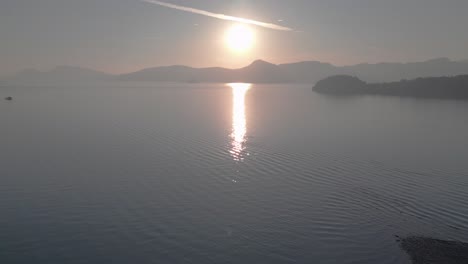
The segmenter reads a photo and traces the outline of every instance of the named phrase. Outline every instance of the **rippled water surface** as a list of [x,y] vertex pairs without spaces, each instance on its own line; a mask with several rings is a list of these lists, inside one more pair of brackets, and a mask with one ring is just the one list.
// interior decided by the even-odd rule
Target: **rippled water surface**
[[468,242],[468,102],[403,99],[395,97],[328,97],[313,93],[310,86],[223,84],[106,84],[92,86],[0,87],[0,97],[13,96],[13,101],[0,101],[0,263],[309,263],[410,263],[407,256],[400,248],[394,236],[419,235]]

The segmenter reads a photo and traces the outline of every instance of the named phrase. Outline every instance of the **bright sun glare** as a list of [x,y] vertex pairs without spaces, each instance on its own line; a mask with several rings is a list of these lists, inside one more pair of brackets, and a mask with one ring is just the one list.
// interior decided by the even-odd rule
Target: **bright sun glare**
[[245,52],[249,50],[253,46],[254,42],[254,34],[251,28],[244,24],[237,24],[228,29],[226,36],[226,43],[230,49],[236,52]]

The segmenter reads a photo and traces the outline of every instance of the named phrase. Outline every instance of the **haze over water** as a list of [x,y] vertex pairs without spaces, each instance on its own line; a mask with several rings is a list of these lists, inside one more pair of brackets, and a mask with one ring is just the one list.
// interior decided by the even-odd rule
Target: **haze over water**
[[13,101],[0,103],[1,176],[0,193],[0,262],[9,263],[410,263],[406,254],[400,249],[394,236],[419,235],[451,240],[464,240],[468,235],[468,173],[466,141],[468,104],[462,101],[403,99],[396,97],[330,97],[314,93],[309,85],[189,84],[163,84],[122,83],[111,85],[32,87],[2,87],[2,92],[13,97]]

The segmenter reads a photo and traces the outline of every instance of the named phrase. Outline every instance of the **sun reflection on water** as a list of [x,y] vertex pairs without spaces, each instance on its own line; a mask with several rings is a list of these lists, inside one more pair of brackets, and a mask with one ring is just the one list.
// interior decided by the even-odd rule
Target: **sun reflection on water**
[[240,161],[243,159],[244,154],[247,129],[246,112],[245,99],[247,91],[251,88],[251,84],[243,83],[231,83],[227,85],[232,88],[233,101],[232,118],[232,128],[231,139],[232,139],[230,152],[235,161]]

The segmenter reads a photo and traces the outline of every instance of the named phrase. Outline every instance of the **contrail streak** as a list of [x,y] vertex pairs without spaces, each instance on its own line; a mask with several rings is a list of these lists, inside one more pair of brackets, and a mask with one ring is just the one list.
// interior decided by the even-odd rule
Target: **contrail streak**
[[293,31],[293,29],[279,25],[249,19],[220,14],[207,11],[179,5],[172,4],[155,0],[142,0],[142,1],[166,7],[192,13],[224,20],[239,22],[241,23],[254,25],[262,27],[276,30],[289,31]]

